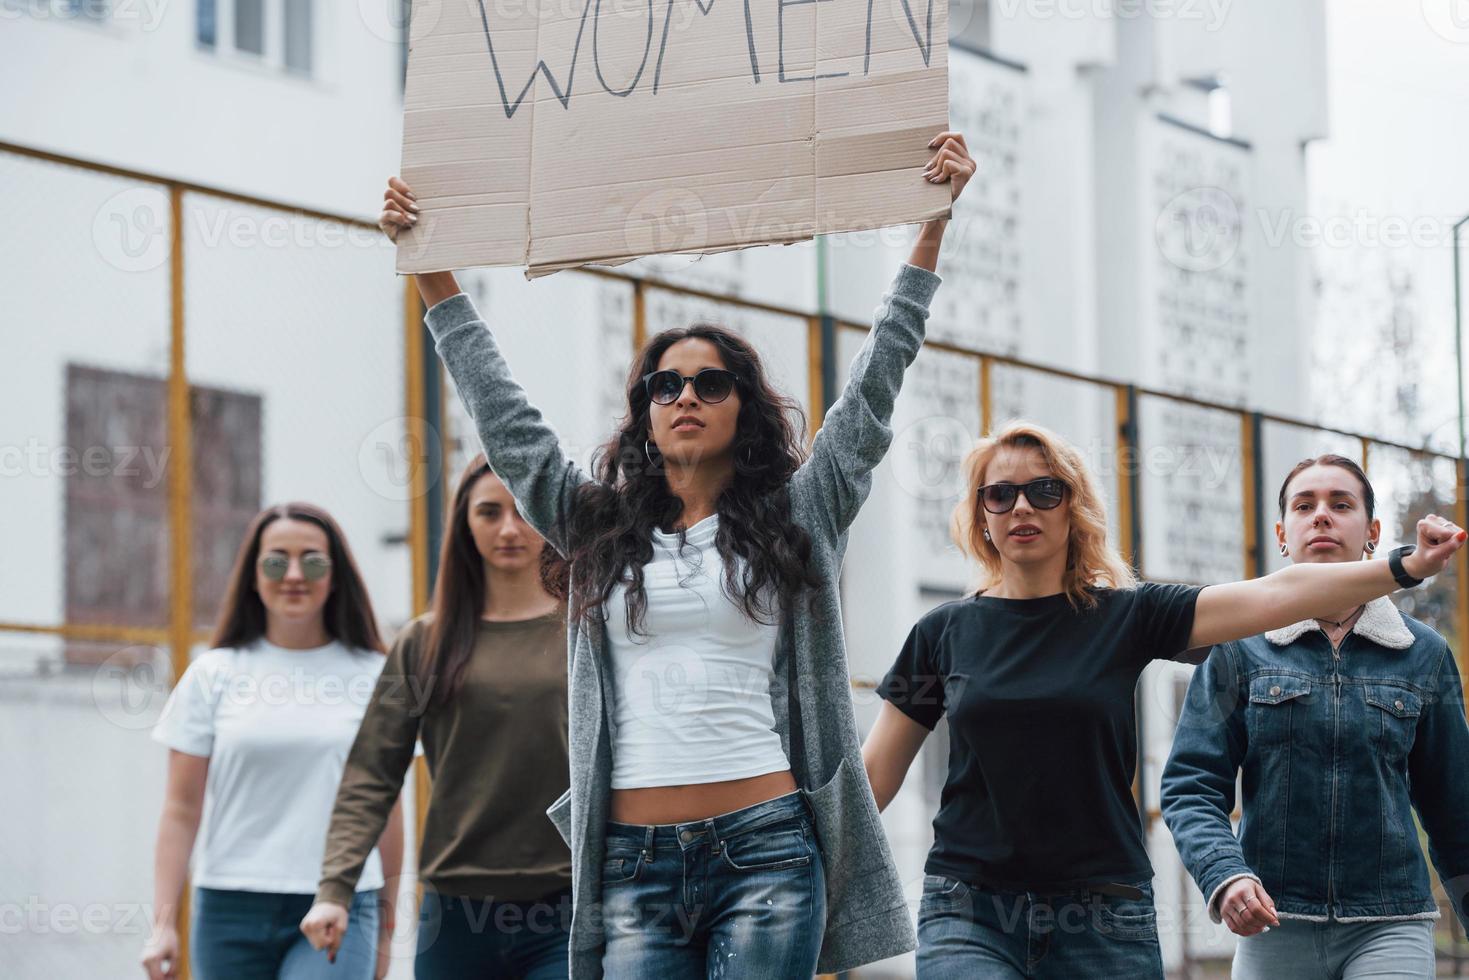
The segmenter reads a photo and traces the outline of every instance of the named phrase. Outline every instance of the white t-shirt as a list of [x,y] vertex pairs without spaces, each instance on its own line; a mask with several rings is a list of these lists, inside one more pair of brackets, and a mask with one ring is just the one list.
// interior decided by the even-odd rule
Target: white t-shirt
[[[345,762],[386,657],[372,651],[355,651],[336,641],[319,648],[290,650],[261,639],[246,649],[212,649],[195,658],[173,691],[152,733],[153,739],[183,753],[210,758],[200,832],[193,852],[191,881],[197,886],[269,893],[310,894],[316,893],[330,819]],[[374,848],[357,883],[357,891],[377,890],[385,883],[379,854]]]
[[613,667],[615,735],[611,787],[617,789],[705,783],[746,778],[791,768],[775,727],[771,690],[777,625],[753,622],[723,590],[724,564],[714,544],[720,522],[716,513],[688,528],[682,550],[676,534],[652,530],[653,557],[643,568],[647,605],[642,635],[629,634],[626,621],[626,588],[614,588],[605,607],[608,646]]

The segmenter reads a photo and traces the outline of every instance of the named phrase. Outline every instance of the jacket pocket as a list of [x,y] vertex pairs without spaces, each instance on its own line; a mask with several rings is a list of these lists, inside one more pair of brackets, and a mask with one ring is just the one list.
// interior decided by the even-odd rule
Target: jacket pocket
[[1252,703],[1267,705],[1278,705],[1308,695],[1311,690],[1311,682],[1306,678],[1294,675],[1263,675],[1251,678],[1250,689],[1250,699]]
[[1252,677],[1249,684],[1248,732],[1251,745],[1282,747],[1290,741],[1292,730],[1306,724],[1305,714],[1316,700],[1312,695],[1313,686],[1309,678],[1291,674],[1267,674]]
[[1375,683],[1364,686],[1368,732],[1379,751],[1387,758],[1404,758],[1410,753],[1415,740],[1417,724],[1424,707],[1424,699],[1420,694],[1406,687],[1385,683]]
[[817,845],[821,850],[827,890],[828,930],[836,929],[849,920],[871,914],[871,910],[901,905],[903,901],[900,892],[894,901],[887,901],[888,896],[872,889],[874,865],[881,871],[883,842],[870,840],[867,826],[860,813],[862,787],[852,785],[852,771],[844,756],[829,780],[812,790],[800,789],[811,810]]
[[546,813],[568,846],[571,845],[572,830],[571,823],[571,792],[569,788],[560,797],[547,808]]

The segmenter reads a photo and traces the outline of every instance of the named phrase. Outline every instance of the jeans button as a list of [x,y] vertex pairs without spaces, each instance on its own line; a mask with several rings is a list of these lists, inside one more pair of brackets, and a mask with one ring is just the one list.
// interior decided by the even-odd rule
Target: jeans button
[[1401,700],[1396,700],[1394,703],[1396,710],[1404,710],[1404,702]]
[[680,833],[680,839],[684,844],[690,843],[693,839],[693,833],[689,831],[684,831]]
[[1280,686],[1276,685],[1271,687],[1269,692],[1271,696],[1279,696],[1282,690]]

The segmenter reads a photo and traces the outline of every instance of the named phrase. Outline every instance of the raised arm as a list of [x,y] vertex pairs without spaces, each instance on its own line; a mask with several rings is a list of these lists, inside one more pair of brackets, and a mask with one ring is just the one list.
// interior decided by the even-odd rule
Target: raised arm
[[[1199,593],[1189,647],[1204,647],[1235,640],[1309,619],[1327,616],[1391,593],[1399,588],[1386,559],[1354,562],[1294,564],[1262,578],[1206,587]],[[1465,541],[1465,532],[1446,519],[1432,515],[1418,522],[1416,551],[1403,559],[1404,570],[1414,578],[1424,579],[1439,574]]]
[[1434,702],[1422,712],[1409,762],[1410,794],[1428,838],[1429,853],[1444,888],[1463,927],[1469,932],[1469,723],[1466,719],[1464,691],[1455,661],[1445,643],[1439,662]]
[[[850,526],[871,488],[871,473],[889,449],[893,435],[889,423],[905,371],[922,347],[928,305],[941,280],[934,272],[948,219],[934,219],[921,226],[908,263],[902,266],[875,313],[873,327],[850,366],[848,379],[839,398],[829,408],[813,443],[811,455],[791,480],[795,500],[815,500],[821,513],[808,515],[836,538]],[[975,169],[960,133],[942,132],[928,146],[935,152],[921,178],[937,183],[950,182],[954,199],[961,193]]]
[[[513,377],[493,335],[467,295],[460,291],[452,272],[417,275],[418,289],[429,309],[425,321],[434,339],[437,352],[450,374],[463,404],[474,422],[489,465],[507,485],[528,522],[563,555],[567,553],[567,529],[576,488],[591,478],[564,453],[558,437]],[[417,208],[407,184],[395,177],[390,179],[379,224],[392,239],[403,228],[415,225]]]
[[894,436],[889,423],[905,372],[922,346],[928,304],[940,281],[935,274],[914,266],[904,264],[878,308],[873,327],[851,365],[842,394],[825,414],[824,422],[814,440],[811,454],[791,479],[792,497],[798,501],[813,501],[821,513],[813,515],[834,539],[851,525],[871,489],[871,473],[884,457]]

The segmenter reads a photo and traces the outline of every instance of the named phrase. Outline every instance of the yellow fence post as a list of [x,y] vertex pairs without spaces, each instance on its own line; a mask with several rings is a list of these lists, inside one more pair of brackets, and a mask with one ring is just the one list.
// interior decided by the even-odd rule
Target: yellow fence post
[[993,359],[987,355],[981,355],[979,359],[979,373],[981,438],[987,438],[993,429],[993,408],[992,385]]
[[1245,522],[1243,566],[1247,577],[1256,577],[1260,570],[1257,561],[1262,545],[1259,531],[1256,459],[1258,455],[1254,420],[1249,413],[1241,411],[1239,415],[1241,430],[1241,468],[1243,496],[1243,517]]
[[[168,478],[168,500],[170,539],[170,651],[175,685],[187,669],[193,636],[192,575],[192,457],[190,397],[186,365],[186,341],[183,218],[183,188],[170,183],[170,363],[167,384],[167,426],[169,455]],[[187,877],[181,890],[177,919],[179,942],[179,976],[189,980],[189,883]]]
[[1130,565],[1139,570],[1139,557],[1135,543],[1135,521],[1133,493],[1138,456],[1134,438],[1134,398],[1131,387],[1126,385],[1113,385],[1118,446],[1116,451],[1117,469],[1117,490],[1119,505],[1119,549]]
[[814,440],[824,421],[825,392],[824,387],[824,367],[821,316],[813,314],[806,317],[807,326],[808,384],[808,399],[810,406],[808,425],[808,438]]
[[633,294],[632,313],[632,322],[633,355],[636,356],[642,349],[647,339],[646,328],[646,306],[645,285],[643,279],[632,279]]

